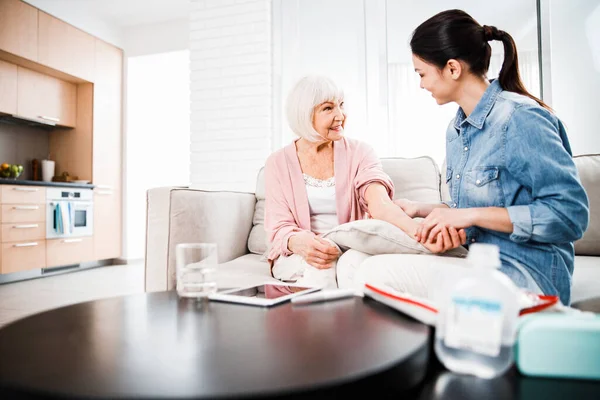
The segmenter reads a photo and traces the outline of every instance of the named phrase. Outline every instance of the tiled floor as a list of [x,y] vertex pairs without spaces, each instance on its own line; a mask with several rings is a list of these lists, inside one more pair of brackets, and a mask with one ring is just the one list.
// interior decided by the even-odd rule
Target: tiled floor
[[13,321],[39,312],[76,303],[110,297],[139,293],[144,292],[144,262],[137,262],[133,264],[100,267],[86,270],[45,277],[24,281],[0,285],[0,328]]

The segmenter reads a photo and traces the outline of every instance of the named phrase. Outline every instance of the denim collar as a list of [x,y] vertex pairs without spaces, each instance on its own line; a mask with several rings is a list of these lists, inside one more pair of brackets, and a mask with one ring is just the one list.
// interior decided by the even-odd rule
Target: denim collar
[[459,133],[461,126],[465,121],[478,129],[482,129],[484,122],[495,102],[498,95],[502,90],[498,79],[490,80],[490,84],[484,93],[482,97],[471,114],[467,118],[462,108],[459,107],[455,118],[454,127]]

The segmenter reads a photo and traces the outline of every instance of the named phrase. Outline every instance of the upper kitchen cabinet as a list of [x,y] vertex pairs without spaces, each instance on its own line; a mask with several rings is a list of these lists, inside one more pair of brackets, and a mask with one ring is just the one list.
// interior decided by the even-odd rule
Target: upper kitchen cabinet
[[88,34],[46,13],[39,11],[38,42],[38,62],[52,68],[91,82],[94,82],[95,70],[95,38]]
[[17,66],[0,60],[0,113],[13,114],[17,113]]
[[38,10],[30,5],[19,0],[0,0],[0,50],[34,61],[38,60]]
[[93,120],[93,183],[114,190],[120,189],[121,183],[121,164],[122,136],[121,132],[122,118],[122,88],[123,54],[122,50],[100,40],[96,40],[96,78],[94,83]]
[[17,67],[17,115],[21,117],[30,118],[37,120],[44,120],[48,122],[53,122],[60,126],[71,127],[75,127],[76,123],[77,97],[77,88],[75,84],[68,82],[21,67]]

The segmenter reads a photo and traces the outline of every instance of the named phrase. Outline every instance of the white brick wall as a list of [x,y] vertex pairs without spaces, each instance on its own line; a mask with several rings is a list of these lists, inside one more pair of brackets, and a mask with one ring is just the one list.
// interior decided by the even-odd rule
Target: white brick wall
[[191,99],[191,158],[190,178],[192,187],[213,190],[254,191],[258,171],[271,151],[272,121],[272,97],[271,0],[191,0],[190,39]]

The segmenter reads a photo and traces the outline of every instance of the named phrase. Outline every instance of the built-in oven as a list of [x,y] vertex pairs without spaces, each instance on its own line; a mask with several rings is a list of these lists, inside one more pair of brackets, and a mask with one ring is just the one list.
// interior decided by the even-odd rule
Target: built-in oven
[[46,222],[46,239],[59,238],[89,236],[93,236],[93,194],[92,189],[74,189],[62,188],[46,188],[47,209]]

